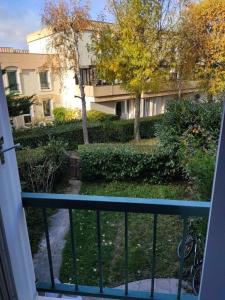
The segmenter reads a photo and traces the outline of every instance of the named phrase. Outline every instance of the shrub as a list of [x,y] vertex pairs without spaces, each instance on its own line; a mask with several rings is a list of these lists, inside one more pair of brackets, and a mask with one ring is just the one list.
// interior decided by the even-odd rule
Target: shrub
[[48,145],[34,149],[27,148],[23,150],[17,151],[17,158],[20,176],[23,191],[42,192],[51,192],[53,188],[57,175],[61,174],[65,169],[66,164],[68,159],[63,144],[55,141],[51,141]]
[[213,179],[215,164],[215,154],[209,152],[207,153],[200,150],[198,150],[194,155],[190,156],[186,163],[184,167],[184,169],[188,178],[192,184],[195,192],[198,199],[203,200],[209,200],[211,197]]
[[142,179],[147,179],[152,182],[164,182],[173,179],[179,175],[176,171],[174,173],[173,162],[167,154],[159,152],[157,147],[135,145],[129,144],[93,144],[91,145],[85,145],[79,146],[78,152],[79,152],[81,160],[81,173],[84,180],[94,180],[98,179],[115,180]]
[[[51,141],[47,146],[34,149],[28,148],[17,152],[17,158],[22,187],[22,191],[43,192],[51,192],[55,183],[56,183],[58,178],[65,172],[67,164],[68,159],[65,153],[63,144],[55,141]],[[43,219],[42,209],[34,208],[27,208],[26,213],[27,217],[26,218],[28,226],[30,240],[32,253],[35,254],[38,249],[38,245],[42,236],[44,229],[44,223],[39,221]],[[55,211],[52,209],[47,209],[47,215],[51,215]]]
[[73,120],[80,120],[81,118],[81,111],[79,109],[75,109],[62,107],[57,107],[56,109],[55,107],[53,111],[55,122],[59,123],[64,122],[65,122]]
[[156,135],[159,139],[160,143],[167,151],[172,153],[178,150],[181,142],[186,138],[197,144],[199,148],[200,147],[204,148],[211,147],[212,144],[216,144],[219,136],[220,124],[221,119],[222,107],[221,103],[209,102],[211,103],[200,102],[192,100],[184,100],[180,101],[173,101],[169,102],[166,108],[166,112],[161,120],[156,127]]
[[[20,131],[16,131],[14,134],[14,142],[19,143],[24,147],[29,147],[33,148],[37,147],[41,145],[46,145],[50,139],[58,140],[67,143],[67,148],[74,150],[78,144],[83,144],[83,133],[81,124],[77,122],[73,122],[69,123],[61,124],[51,126]],[[88,125],[89,139],[91,143],[123,142],[121,143],[127,142],[133,139],[133,120],[117,120],[119,121],[96,123],[89,123]],[[141,119],[140,130],[142,138],[149,138],[154,137],[155,131],[155,125],[161,117],[157,116],[155,117],[149,117]]]
[[87,118],[89,122],[98,122],[111,121],[118,120],[119,117],[115,115],[110,114],[106,114],[106,113],[94,110],[91,110],[87,112]]

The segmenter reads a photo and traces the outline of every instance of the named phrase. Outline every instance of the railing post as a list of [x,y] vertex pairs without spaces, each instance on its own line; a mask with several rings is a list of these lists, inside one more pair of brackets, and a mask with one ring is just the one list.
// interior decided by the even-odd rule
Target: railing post
[[[15,153],[15,150],[5,152],[4,157],[5,162],[4,164],[0,162],[0,205],[2,216],[3,226],[5,231],[7,248],[8,248],[13,280],[15,285],[18,300],[32,300],[36,298],[37,294],[35,284],[35,279],[31,253],[24,212],[21,199],[21,191],[17,165]],[[2,73],[0,67],[0,137],[3,136],[4,140],[3,149],[13,146],[13,142],[10,125],[7,106],[2,80]]]
[[218,149],[217,154],[216,167],[215,171],[212,195],[212,204],[210,212],[208,230],[205,254],[200,292],[199,300],[225,300],[225,105],[224,105]]

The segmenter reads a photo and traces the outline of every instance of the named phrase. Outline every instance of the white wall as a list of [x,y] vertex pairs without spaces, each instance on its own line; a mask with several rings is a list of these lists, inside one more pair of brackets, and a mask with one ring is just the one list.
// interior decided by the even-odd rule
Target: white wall
[[116,102],[115,102],[111,101],[113,102],[109,102],[95,103],[91,103],[91,105],[90,109],[99,111],[109,114],[113,114],[114,116],[115,112],[115,108]]
[[41,38],[37,40],[35,40],[33,41],[28,43],[28,48],[30,53],[51,54],[49,53],[56,53],[49,47],[50,43],[50,36],[48,37]]
[[[81,99],[79,98],[74,97],[76,96],[80,97],[80,93],[79,86],[77,85],[75,85],[74,75],[72,71],[68,71],[65,75],[63,79],[63,85],[61,93],[62,102],[62,106],[69,108],[76,108],[81,109],[82,105],[81,104]],[[86,95],[86,104],[87,110],[90,110],[91,108],[91,102],[95,101],[93,97],[87,97]]]
[[[82,39],[79,40],[79,46],[78,44],[80,56],[80,65],[83,66],[88,66],[92,64],[92,60],[93,56],[89,53],[88,48],[88,44],[92,43],[91,42],[91,34],[93,34],[89,31],[83,33]],[[28,43],[29,52],[32,53],[51,54],[56,52],[49,46],[50,42],[51,36],[47,36],[49,37],[44,37],[37,40],[32,41]]]
[[[15,152],[14,150],[5,153],[5,163],[0,165],[0,204],[6,236],[7,243],[16,289],[18,296],[18,300],[35,300],[37,295],[35,284],[35,278],[33,265],[27,229],[24,211],[21,199],[21,190]],[[13,145],[13,140],[9,120],[7,105],[4,93],[4,89],[2,83],[1,68],[0,71],[0,137],[4,136],[4,148],[7,148]]]

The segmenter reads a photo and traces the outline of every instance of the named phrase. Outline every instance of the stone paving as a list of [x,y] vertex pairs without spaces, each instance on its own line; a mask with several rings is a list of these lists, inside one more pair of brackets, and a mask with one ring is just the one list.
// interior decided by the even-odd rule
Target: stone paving
[[[62,259],[62,252],[64,248],[65,244],[65,237],[69,229],[69,217],[68,210],[64,209],[59,209],[56,213],[49,218],[49,234],[52,254],[52,258],[54,267],[54,277],[59,279],[59,275]],[[35,254],[33,260],[36,278],[39,281],[45,282],[50,280],[49,270],[49,266],[47,252],[47,248],[45,236],[44,234],[39,245],[39,249],[37,254]],[[71,194],[79,194],[81,183],[79,180],[70,180],[68,188],[66,189],[64,193]]]

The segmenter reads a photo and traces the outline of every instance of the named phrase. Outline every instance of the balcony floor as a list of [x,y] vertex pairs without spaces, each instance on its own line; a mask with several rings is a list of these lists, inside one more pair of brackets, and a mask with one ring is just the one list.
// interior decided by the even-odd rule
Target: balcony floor
[[[167,278],[161,279],[155,279],[155,292],[159,293],[170,294],[175,294],[177,293],[178,285],[178,280],[176,279]],[[132,282],[131,281],[128,285],[130,290],[137,291],[149,291],[151,288],[151,280],[149,279],[145,279],[147,280],[143,280]],[[86,297],[84,296],[80,297],[70,296],[62,296],[61,300],[62,299],[87,300],[101,300],[104,298],[100,298]],[[37,300],[54,300],[59,298],[55,298],[39,297],[41,298]],[[124,285],[122,285],[117,288],[121,289],[124,289]],[[183,289],[182,292],[184,292]]]
[[[166,279],[155,279],[155,292],[169,294],[175,294],[177,293],[178,285],[178,280],[176,279],[164,278]],[[132,282],[131,282],[128,284],[129,290],[140,291],[149,291],[151,288],[151,280],[149,279],[145,279],[147,280],[143,280]],[[82,300],[99,300],[104,298],[83,297],[82,296]],[[121,289],[124,289],[124,285],[122,285],[117,288]]]

